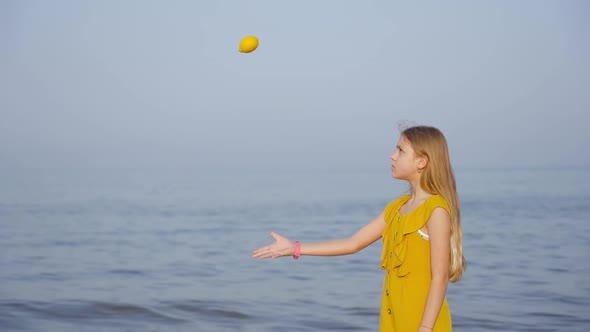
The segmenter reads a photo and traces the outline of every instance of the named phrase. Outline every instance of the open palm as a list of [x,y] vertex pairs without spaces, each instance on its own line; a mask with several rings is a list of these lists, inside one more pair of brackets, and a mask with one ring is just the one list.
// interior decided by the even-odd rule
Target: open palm
[[291,241],[284,237],[274,232],[269,233],[276,240],[273,244],[257,249],[252,253],[252,258],[277,258],[279,257],[293,255],[294,251],[294,245]]

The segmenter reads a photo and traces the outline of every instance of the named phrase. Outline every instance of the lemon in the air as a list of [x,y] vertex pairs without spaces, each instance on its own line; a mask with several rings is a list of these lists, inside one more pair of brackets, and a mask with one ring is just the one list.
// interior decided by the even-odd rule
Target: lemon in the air
[[239,51],[243,53],[249,53],[255,50],[258,46],[259,42],[257,37],[253,36],[245,36],[241,41],[239,45]]

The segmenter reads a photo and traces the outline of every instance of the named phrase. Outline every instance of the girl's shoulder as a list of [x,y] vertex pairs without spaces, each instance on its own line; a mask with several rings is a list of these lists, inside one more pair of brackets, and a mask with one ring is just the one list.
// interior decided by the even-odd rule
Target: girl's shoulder
[[436,195],[430,196],[427,200],[424,205],[427,214],[431,214],[433,210],[439,207],[440,207],[444,208],[450,215],[450,208],[449,204],[445,198],[441,195]]
[[[450,206],[445,198],[441,195],[433,195],[429,197],[429,198],[413,211],[410,214],[426,216],[429,217],[434,210],[439,207],[444,208],[450,215]],[[385,207],[384,214],[386,220],[390,220],[399,212],[401,208],[411,197],[411,195],[404,195],[391,202]]]
[[385,208],[384,212],[386,219],[387,219],[393,215],[400,210],[400,209],[403,205],[405,203],[411,198],[411,195],[403,195],[396,199],[396,200],[389,202]]
[[396,200],[389,202],[386,208],[391,208],[396,206],[400,207],[409,200],[412,196],[410,195],[403,195],[399,197]]

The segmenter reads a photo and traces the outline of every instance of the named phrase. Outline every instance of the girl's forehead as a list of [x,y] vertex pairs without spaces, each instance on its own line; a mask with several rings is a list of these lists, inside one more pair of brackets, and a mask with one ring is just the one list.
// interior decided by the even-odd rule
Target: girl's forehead
[[403,148],[411,148],[411,145],[409,141],[406,137],[402,135],[399,139],[397,145]]

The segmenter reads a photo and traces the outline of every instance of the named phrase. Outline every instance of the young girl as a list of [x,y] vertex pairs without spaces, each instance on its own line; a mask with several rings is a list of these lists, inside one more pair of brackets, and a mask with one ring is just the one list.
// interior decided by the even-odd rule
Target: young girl
[[354,254],[382,237],[384,246],[381,266],[385,271],[380,322],[380,331],[414,332],[452,331],[451,315],[445,298],[448,282],[457,282],[467,268],[462,251],[462,232],[460,222],[459,201],[445,137],[437,128],[424,126],[416,126],[405,129],[401,134],[395,151],[391,158],[392,177],[410,182],[412,195],[403,196],[388,204],[380,215],[349,238],[313,243],[293,242],[271,231],[276,243],[253,251],[252,258],[274,258],[293,255],[296,260],[302,255],[329,256]]

